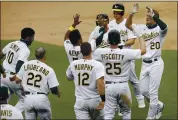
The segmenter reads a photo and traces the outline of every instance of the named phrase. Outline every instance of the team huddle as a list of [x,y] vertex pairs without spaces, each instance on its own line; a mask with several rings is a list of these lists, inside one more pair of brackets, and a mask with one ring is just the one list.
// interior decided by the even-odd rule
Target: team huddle
[[[137,100],[138,106],[140,108],[145,108],[145,99],[149,104],[149,108],[147,116],[144,117],[149,120],[160,119],[165,104],[158,99],[158,92],[164,67],[164,63],[161,57],[161,50],[168,28],[166,24],[159,18],[159,13],[154,9],[147,7],[146,18],[146,24],[136,24],[132,23],[132,19],[138,11],[139,5],[135,3],[127,19],[124,16],[125,8],[122,3],[112,5],[114,20],[110,21],[107,14],[98,14],[96,17],[96,26],[90,35],[88,42],[83,42],[80,31],[75,27],[81,23],[79,14],[77,14],[73,17],[74,21],[67,31],[64,37],[64,47],[70,64],[69,65],[66,71],[66,76],[69,81],[74,81],[75,87],[75,94],[76,100],[74,108],[76,119],[114,119],[116,111],[124,120],[131,119],[132,109],[132,98],[128,82],[130,82],[134,89],[134,94]],[[30,53],[28,46],[30,46],[34,39],[35,31],[30,28],[24,28],[21,32],[21,39],[17,41],[7,44],[2,50],[0,54],[0,60],[5,56],[2,66],[0,67],[1,77],[0,97],[1,111],[1,119],[23,119],[22,112],[25,111],[25,119],[37,119],[38,116],[41,119],[52,119],[52,113],[49,99],[47,95],[51,92],[53,94],[60,97],[59,83],[54,70],[45,63],[46,59],[46,48],[40,47],[35,50],[35,60],[28,60]],[[142,66],[139,81],[135,71],[135,59],[142,59]],[[19,100],[15,107],[7,104],[14,92],[17,95]],[[132,45],[134,45],[137,39],[139,43],[139,49],[132,49]]]

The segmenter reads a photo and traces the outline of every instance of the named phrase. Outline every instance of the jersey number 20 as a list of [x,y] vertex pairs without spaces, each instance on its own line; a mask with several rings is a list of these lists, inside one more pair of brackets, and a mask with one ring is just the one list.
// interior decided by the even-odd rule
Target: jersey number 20
[[121,73],[121,69],[119,65],[121,64],[119,63],[107,63],[105,64],[106,68],[106,73],[109,75],[119,75]]
[[152,42],[151,43],[150,49],[153,49],[151,50],[155,49],[159,49],[160,47],[160,42],[154,42],[156,43]]
[[8,53],[7,60],[9,64],[11,64],[14,56],[14,52],[10,51]]
[[[29,73],[28,76],[30,76],[27,80],[27,85],[30,85],[35,87],[39,87],[41,86],[36,83],[39,83],[41,81],[42,77],[41,75],[34,75],[33,73]],[[31,82],[30,83],[30,81],[31,81]]]
[[78,76],[78,85],[87,86],[89,86],[89,83],[87,83],[89,78],[89,74],[87,73],[82,73],[84,74],[79,73]]

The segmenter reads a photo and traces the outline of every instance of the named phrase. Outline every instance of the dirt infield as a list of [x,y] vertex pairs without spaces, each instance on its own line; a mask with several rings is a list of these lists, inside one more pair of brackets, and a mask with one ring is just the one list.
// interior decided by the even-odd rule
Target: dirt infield
[[[78,12],[81,16],[82,24],[77,28],[81,31],[84,41],[88,40],[89,35],[95,26],[95,18],[98,13],[107,13],[112,21],[113,18],[111,9],[113,2],[1,2],[1,19],[2,17],[1,26],[1,40],[19,39],[20,35],[20,32],[23,27],[31,27],[35,29],[36,35],[35,39],[42,42],[59,45],[63,45],[63,41],[64,35],[66,31],[73,21],[73,15]],[[135,16],[134,21],[136,23],[144,23],[145,21],[146,6],[149,6],[159,11],[161,18],[168,24],[169,28],[168,34],[165,41],[164,45],[164,49],[177,49],[177,2],[139,2],[140,8],[139,13]],[[132,7],[133,2],[124,2],[125,8],[126,8],[126,12],[125,16],[127,16]]]

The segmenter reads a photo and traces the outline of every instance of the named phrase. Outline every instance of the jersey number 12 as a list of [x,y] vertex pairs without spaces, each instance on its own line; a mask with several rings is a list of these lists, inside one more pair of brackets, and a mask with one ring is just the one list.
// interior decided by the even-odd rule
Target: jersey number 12
[[82,73],[84,74],[79,73],[78,76],[78,85],[87,86],[89,86],[88,80],[89,78],[89,74],[87,73]]

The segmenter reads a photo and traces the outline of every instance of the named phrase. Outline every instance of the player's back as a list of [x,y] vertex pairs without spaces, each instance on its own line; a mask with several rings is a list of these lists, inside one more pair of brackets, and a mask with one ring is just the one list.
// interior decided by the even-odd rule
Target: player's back
[[49,93],[49,88],[48,81],[52,79],[53,76],[52,75],[54,74],[54,70],[50,67],[44,63],[38,60],[30,60],[32,61],[27,61],[29,62],[24,63],[18,74],[22,80],[22,84],[24,88],[25,91],[34,92],[41,92],[47,94]]
[[124,81],[128,81],[129,77],[128,72],[129,74],[130,68],[130,60],[137,59],[141,58],[141,52],[140,50],[122,49],[116,48],[118,49],[104,48],[98,48],[93,54],[93,58],[100,61],[104,64],[105,68],[105,81],[111,81],[115,82]]
[[0,119],[3,120],[14,119],[18,120],[19,119],[23,119],[22,113],[16,108],[11,105],[7,104],[1,104],[0,115],[1,116]]
[[70,40],[65,40],[64,43],[65,50],[69,61],[70,63],[75,60],[81,59],[82,57],[80,50],[80,46],[73,46],[73,45]]
[[78,98],[87,99],[92,98],[96,98],[100,97],[96,86],[97,84],[97,79],[98,79],[96,74],[99,74],[99,69],[102,69],[98,66],[102,65],[101,63],[95,60],[91,60],[81,59],[76,61],[75,61],[71,63],[71,70],[74,76],[75,90],[75,96]]
[[17,41],[11,42],[4,47],[2,51],[6,56],[5,60],[3,62],[3,67],[4,67],[6,71],[13,72],[15,73],[15,68],[18,60],[21,60],[25,62],[29,56],[30,55],[30,51],[25,43],[19,40],[20,41]]

